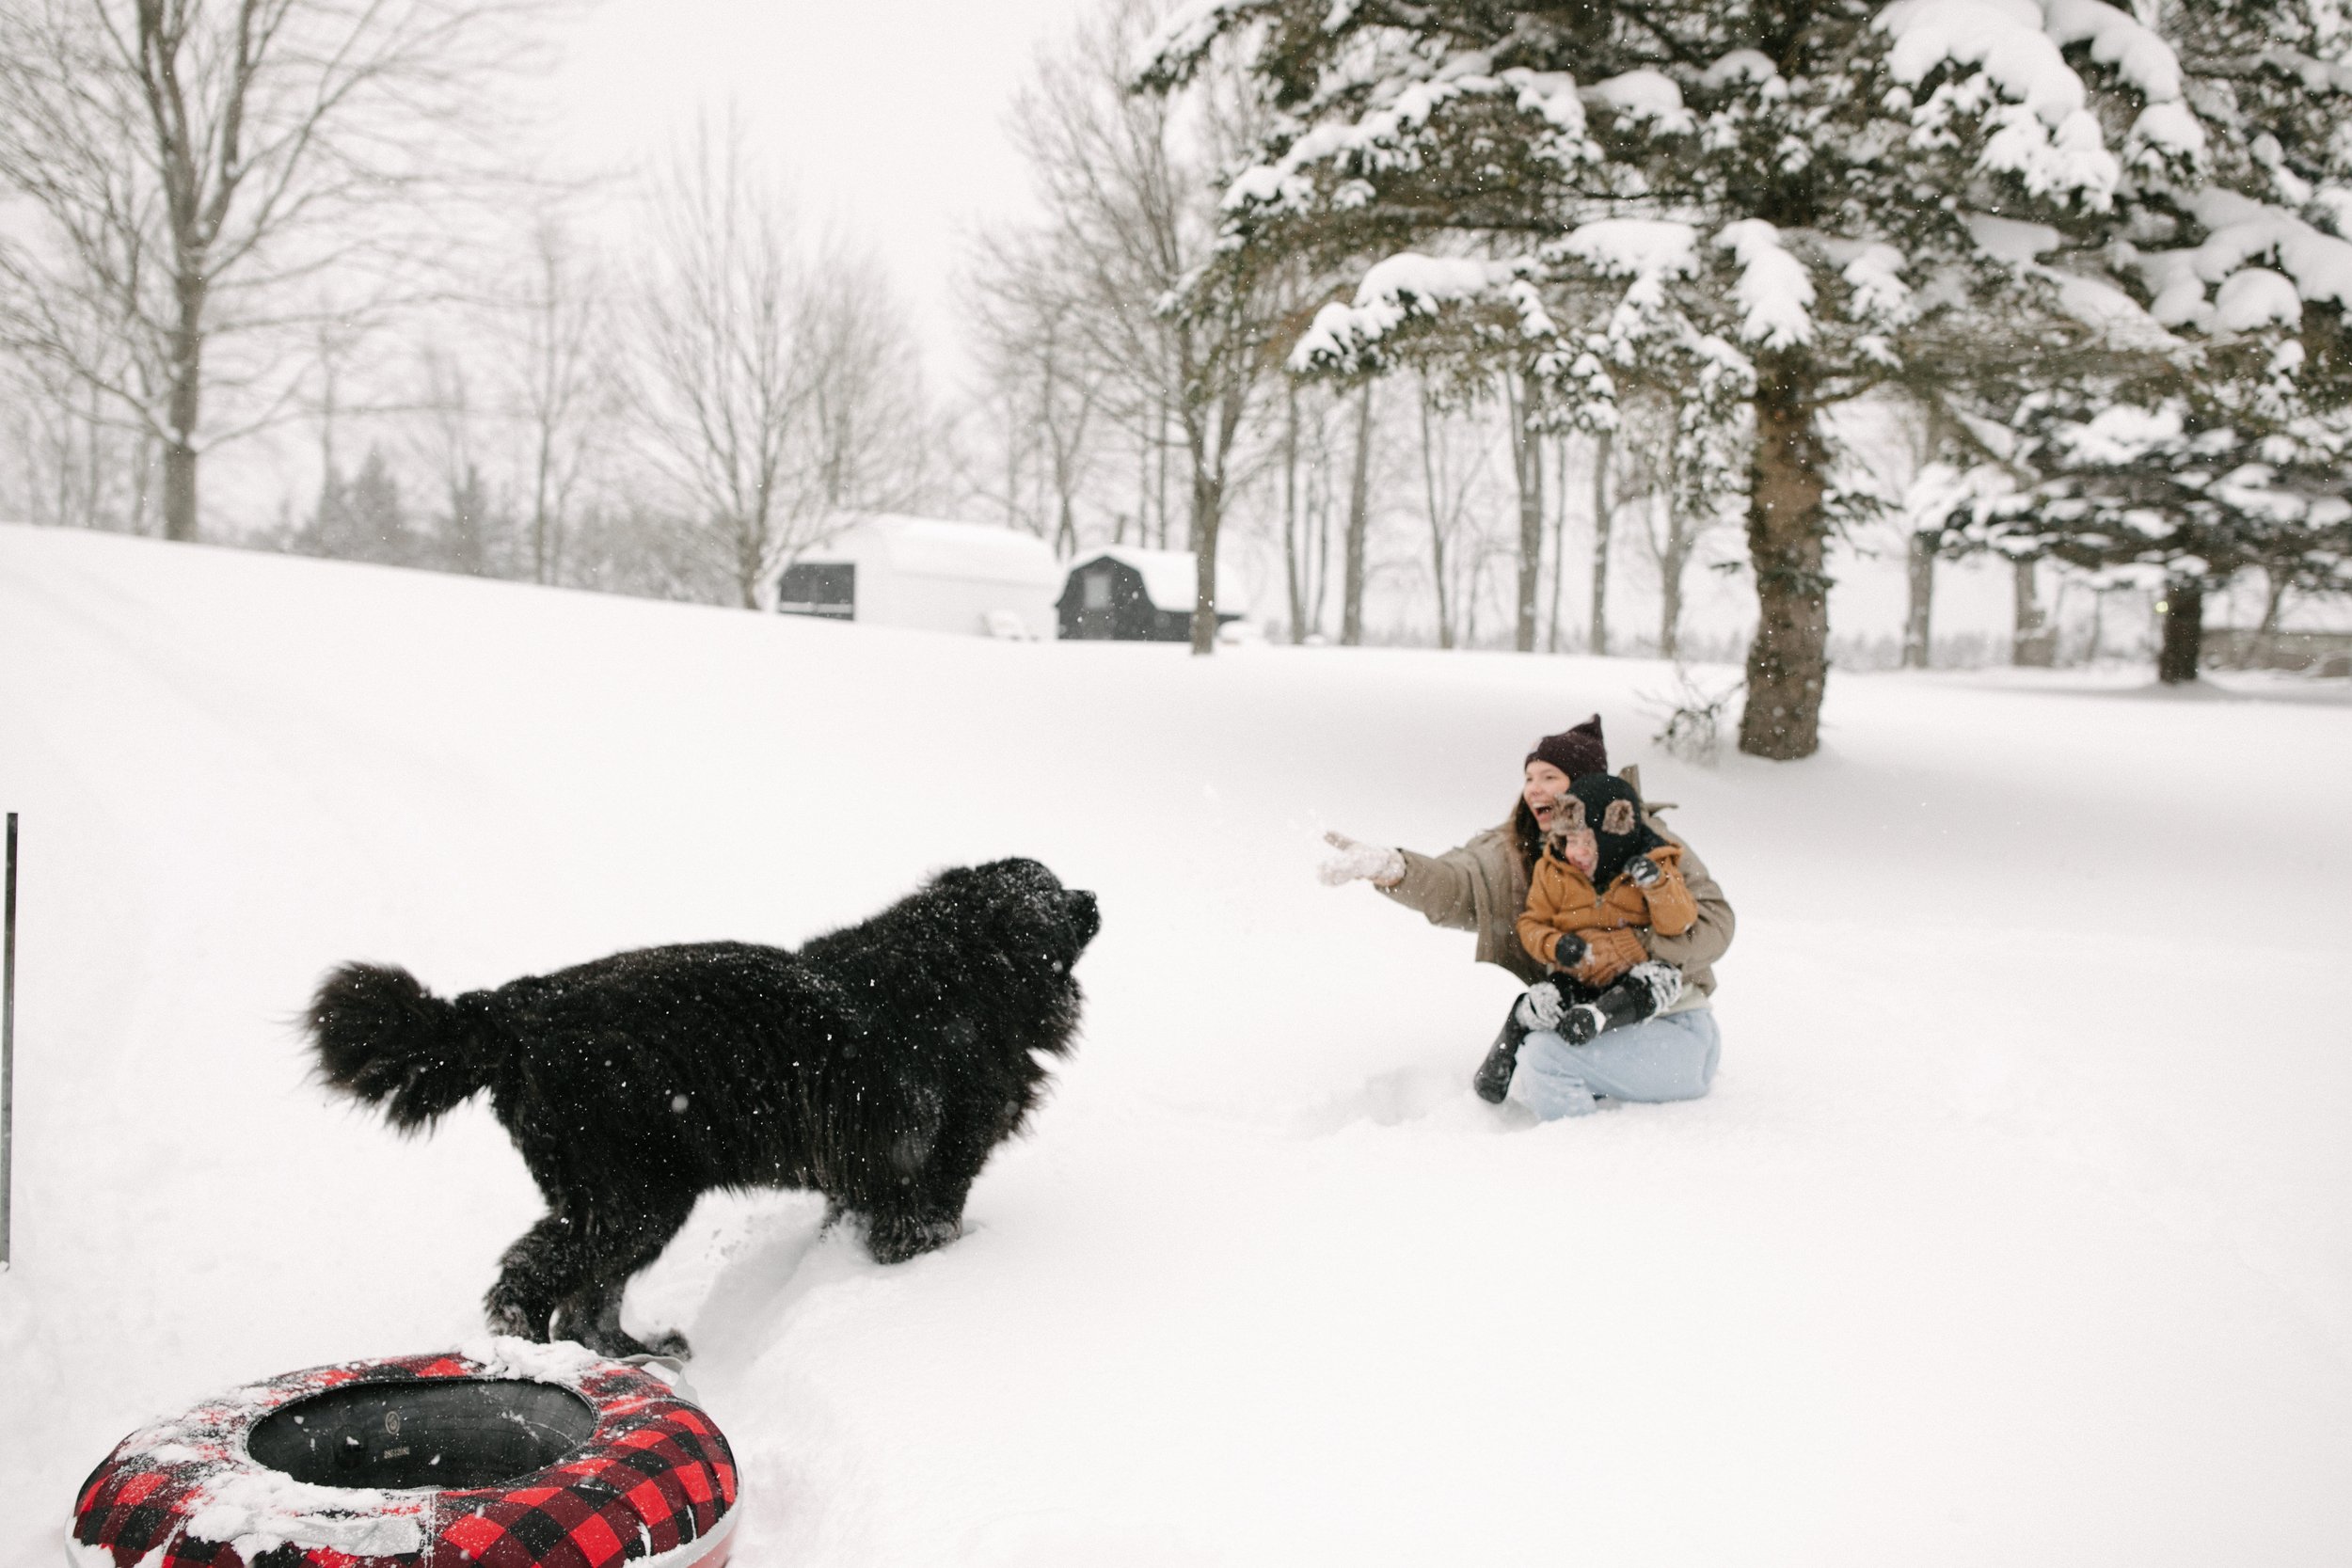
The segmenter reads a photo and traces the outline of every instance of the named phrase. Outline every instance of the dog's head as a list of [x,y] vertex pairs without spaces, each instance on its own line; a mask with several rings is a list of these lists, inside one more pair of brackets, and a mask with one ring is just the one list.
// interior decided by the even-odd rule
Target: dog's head
[[1100,929],[1100,917],[1095,896],[1091,892],[1066,888],[1051,870],[1032,859],[1013,858],[943,872],[933,886],[957,903],[964,929],[992,948],[1016,956],[1043,957],[1066,974]]

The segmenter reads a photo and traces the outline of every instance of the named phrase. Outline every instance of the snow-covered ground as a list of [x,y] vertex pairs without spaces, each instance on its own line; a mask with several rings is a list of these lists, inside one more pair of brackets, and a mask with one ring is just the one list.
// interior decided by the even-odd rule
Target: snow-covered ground
[[[801,1196],[713,1200],[631,1295],[631,1316],[695,1338],[694,1380],[744,1463],[746,1563],[922,1564],[2295,1564],[2342,1560],[2352,1511],[2352,712],[2341,682],[2159,695],[2137,673],[1837,677],[1819,758],[1692,768],[1645,747],[1659,665],[1467,654],[988,643],[106,537],[0,528],[0,803],[22,813],[16,1269],[0,1280],[0,1562],[55,1561],[76,1481],[127,1429],[213,1389],[312,1362],[445,1346],[472,1335],[497,1254],[537,1211],[519,1162],[479,1106],[409,1143],[311,1087],[290,1020],[329,963],[386,958],[451,990],[652,942],[724,937],[788,942],[877,909],[939,864],[1027,852],[1103,898],[1086,1039],[1028,1139],[1001,1151],[975,1191],[964,1241],[900,1268],[874,1266]],[[1717,1006],[1727,1044],[1712,1098],[1530,1129],[1475,1101],[1465,1084],[1511,990],[1455,934],[1310,875],[1321,826],[1435,850],[1500,817],[1529,741],[1595,709],[1726,886],[1741,919]]]

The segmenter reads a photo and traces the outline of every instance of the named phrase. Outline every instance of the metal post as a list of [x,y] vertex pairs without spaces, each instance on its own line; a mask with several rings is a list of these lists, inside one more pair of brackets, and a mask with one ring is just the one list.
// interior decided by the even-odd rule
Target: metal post
[[18,844],[18,816],[12,811],[6,817],[5,913],[0,919],[6,934],[0,937],[0,1271],[8,1268],[10,1259],[14,965]]

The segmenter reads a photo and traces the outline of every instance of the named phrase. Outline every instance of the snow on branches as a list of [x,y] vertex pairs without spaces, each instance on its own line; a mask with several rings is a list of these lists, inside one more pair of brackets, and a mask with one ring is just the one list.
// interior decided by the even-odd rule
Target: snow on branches
[[1559,334],[1536,292],[1525,280],[1533,263],[1436,257],[1408,252],[1388,258],[1367,270],[1350,305],[1332,303],[1323,306],[1293,349],[1289,362],[1294,371],[1336,370],[1351,373],[1371,367],[1382,343],[1413,317],[1436,318],[1446,306],[1480,301],[1503,305],[1517,316],[1520,334],[1530,341],[1549,348]]
[[[1761,218],[1748,218],[1727,225],[1716,235],[1716,245],[1731,251],[1738,260],[1740,274],[1733,293],[1740,310],[1740,337],[1768,349],[1794,348],[1811,342],[1815,333],[1810,311],[1817,296],[1806,267],[1784,246],[1778,229]],[[1893,256],[1892,247],[1878,246]]]
[[[2328,404],[2310,377],[2323,361],[2339,376],[2349,355],[2288,341],[2352,294],[2352,246],[2327,231],[2352,217],[2352,119],[2312,104],[2345,82],[2344,27],[2296,8],[2316,0],[2182,0],[2159,15],[2097,0],[1597,0],[1573,8],[1490,0],[1204,0],[1171,18],[1141,69],[1141,80],[1181,82],[1210,49],[1231,48],[1261,73],[1273,120],[1228,179],[1224,265],[1311,266],[1330,280],[1289,363],[1302,373],[1375,373],[1403,355],[1508,369],[1553,404],[1547,417],[1608,429],[1629,377],[1705,425],[1720,451],[1746,442],[1749,540],[1762,612],[1743,745],[1776,757],[1810,751],[1821,681],[1825,581],[1820,546],[1836,524],[1834,445],[1817,420],[1825,408],[1883,388],[1931,397],[1980,420],[2041,421],[2017,449],[2075,462],[2056,437],[2057,404],[2027,416],[2024,394],[2060,379],[2086,426],[2094,409],[2078,395],[2096,383],[2140,402],[2169,395],[2168,377],[2216,373],[2231,384],[2182,417],[2247,451],[2287,441],[2299,453],[2272,476],[2311,473],[2310,454],[2328,450]],[[2258,475],[2253,456],[2206,479],[2206,491],[2249,496],[2296,488]]]
[[[1486,55],[1474,54],[1449,60],[1427,76],[1396,82],[1352,119],[1312,125],[1298,132],[1277,157],[1243,167],[1229,179],[1223,204],[1229,213],[1262,211],[1306,213],[1322,193],[1318,171],[1337,185],[1329,198],[1339,205],[1359,203],[1370,194],[1372,178],[1422,169],[1443,133],[1431,123],[1444,106],[1460,100],[1484,99],[1506,105],[1526,121],[1528,151],[1564,169],[1597,161],[1600,152],[1588,139],[1583,97],[1568,75],[1518,69],[1490,72]],[[1677,109],[1651,90],[1629,93],[1623,101],[1602,100],[1617,112],[1672,125]]]
[[2314,593],[2352,591],[2352,478],[2343,467],[2352,449],[2343,430],[2315,422],[2286,430],[2236,420],[2211,395],[2185,394],[2098,405],[2099,398],[2063,389],[2031,399],[2017,422],[2026,440],[2012,466],[2032,482],[1985,488],[1958,505],[1948,524],[1955,544],[1994,548],[2016,558],[2053,554],[2111,581],[2217,583],[2250,566]]
[[[2179,205],[2205,230],[2205,238],[2194,246],[2135,254],[2135,262],[2153,296],[2150,313],[2163,325],[2243,333],[2274,322],[2291,326],[2299,321],[2303,301],[2352,308],[2352,242],[2327,234],[2289,212],[2227,190],[2209,188],[2183,198]],[[2209,302],[2205,293],[2210,285],[2217,291]],[[2256,263],[2276,262],[2276,271]]]
[[[1958,116],[1982,116],[1998,126],[1981,155],[1984,169],[2017,175],[2034,194],[2073,194],[2090,207],[2104,211],[2113,200],[2126,168],[2182,177],[2192,176],[2205,147],[2204,132],[2183,102],[2182,68],[2170,46],[2157,34],[2104,0],[1899,0],[1882,10],[1874,24],[1894,39],[1886,68],[1908,90],[1943,74],[1926,99],[1915,102],[1907,89],[1891,97],[1889,106],[1908,113],[1917,135],[1930,142],[1949,135],[1949,122]],[[2144,104],[2120,153],[2110,150],[2090,103],[2090,87],[2064,58],[2063,50],[2080,43]],[[1994,106],[1987,102],[1988,84],[2009,102]]]

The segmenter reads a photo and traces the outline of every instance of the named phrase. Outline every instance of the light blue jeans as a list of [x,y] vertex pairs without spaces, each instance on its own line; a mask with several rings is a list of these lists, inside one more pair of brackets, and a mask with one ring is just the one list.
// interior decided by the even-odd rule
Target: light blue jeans
[[1572,1046],[1551,1030],[1530,1032],[1519,1049],[1508,1096],[1544,1121],[1594,1112],[1597,1098],[1650,1102],[1696,1099],[1707,1093],[1718,1062],[1721,1037],[1709,1008],[1701,1006],[1601,1033],[1585,1046]]

